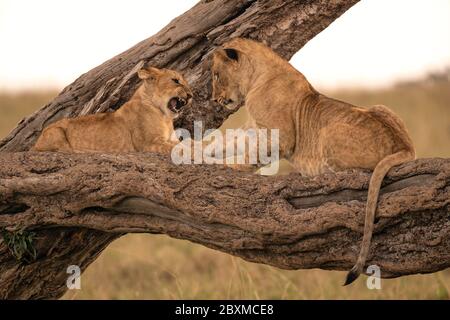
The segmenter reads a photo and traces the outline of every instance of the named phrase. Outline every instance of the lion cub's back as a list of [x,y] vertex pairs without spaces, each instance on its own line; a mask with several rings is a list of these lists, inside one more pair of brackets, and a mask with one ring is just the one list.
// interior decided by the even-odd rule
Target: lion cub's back
[[388,128],[396,141],[398,149],[406,149],[414,152],[414,146],[410,135],[403,121],[400,117],[387,107],[383,105],[377,105],[368,109],[368,113],[373,117],[382,123]]
[[109,152],[117,152],[134,151],[130,133],[122,119],[115,117],[114,113],[102,113],[100,114],[88,115],[76,118],[62,119],[48,126],[44,131],[43,137],[58,133],[63,131],[68,144],[73,151],[86,152],[100,151]]
[[328,164],[335,170],[340,170],[350,168],[360,168],[373,169],[378,163],[382,159],[389,155],[404,149],[410,139],[405,127],[401,120],[391,111],[385,107],[376,106],[368,109],[364,109],[356,107],[351,107],[340,110],[335,114],[335,120],[321,130],[319,142],[321,140],[323,147],[323,154],[326,159]]

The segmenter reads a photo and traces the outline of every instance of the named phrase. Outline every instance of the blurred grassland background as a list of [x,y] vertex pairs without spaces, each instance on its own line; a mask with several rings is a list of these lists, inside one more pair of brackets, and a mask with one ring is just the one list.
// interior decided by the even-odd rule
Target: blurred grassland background
[[[160,235],[127,235],[111,244],[81,277],[82,289],[67,292],[64,299],[450,299],[450,269],[433,274],[410,276],[382,281],[382,290],[369,290],[366,286],[366,277],[361,277],[352,287],[341,287],[346,272],[315,270],[287,271],[268,266],[251,263],[186,241],[173,239]],[[391,107],[406,123],[416,145],[418,157],[450,157],[450,71],[440,75],[432,75],[420,81],[402,82],[390,88],[365,90],[361,89],[351,89],[332,91],[321,90],[325,94],[357,105],[366,106],[381,104]],[[16,92],[0,92],[0,137],[6,136],[19,120],[44,105],[56,95],[57,91]],[[241,112],[232,116],[226,123],[227,127],[234,127],[243,120]]]

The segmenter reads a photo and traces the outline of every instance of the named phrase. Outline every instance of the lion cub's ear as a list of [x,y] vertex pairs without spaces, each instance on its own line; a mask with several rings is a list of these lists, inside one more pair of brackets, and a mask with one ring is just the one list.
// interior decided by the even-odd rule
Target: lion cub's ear
[[143,80],[147,80],[148,79],[153,80],[157,78],[161,73],[162,72],[158,69],[154,67],[144,67],[138,71],[138,77]]

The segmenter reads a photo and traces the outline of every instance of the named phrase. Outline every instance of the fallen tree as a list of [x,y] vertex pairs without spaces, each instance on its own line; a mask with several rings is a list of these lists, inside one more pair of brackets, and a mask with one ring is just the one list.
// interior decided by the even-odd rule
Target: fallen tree
[[[287,176],[268,177],[249,174],[218,166],[208,165],[174,165],[168,158],[152,154],[97,154],[93,155],[46,153],[2,153],[0,158],[0,226],[10,231],[31,230],[35,232],[34,248],[37,253],[36,259],[61,259],[69,265],[77,258],[61,248],[60,242],[48,252],[48,232],[55,229],[68,244],[84,245],[86,233],[78,232],[66,239],[71,230],[89,229],[104,232],[112,237],[130,232],[164,233],[176,238],[185,239],[255,262],[268,264],[287,269],[314,268],[346,270],[352,266],[358,253],[363,226],[364,209],[370,172],[352,171],[307,178],[294,174]],[[406,164],[391,170],[382,188],[375,231],[369,263],[381,267],[382,277],[395,277],[409,274],[434,272],[450,266],[450,159],[423,159]],[[5,276],[13,277],[16,283],[21,281],[23,276],[36,271],[33,263],[21,265],[18,274],[4,273],[3,260],[0,269],[3,283]],[[106,244],[89,233],[86,241],[95,240],[97,247]]]
[[[117,110],[130,96],[139,84],[135,73],[144,63],[176,69],[183,72],[195,91],[195,104],[178,118],[175,126],[192,129],[193,120],[202,120],[205,129],[218,127],[230,113],[210,103],[210,75],[207,71],[209,55],[215,47],[238,35],[264,41],[287,60],[308,41],[354,4],[357,0],[262,1],[216,0],[201,2],[171,23],[157,34],[83,75],[40,110],[22,121],[0,144],[0,226],[3,236],[0,241],[0,298],[58,298],[66,291],[67,266],[76,264],[84,270],[110,242],[128,232],[164,233],[174,237],[186,239],[257,262],[271,264],[283,268],[302,268],[347,269],[355,259],[361,237],[365,191],[369,173],[350,172],[305,179],[295,174],[285,177],[260,177],[213,166],[176,166],[163,157],[149,154],[107,155],[77,155],[27,152],[45,126],[61,118]],[[449,266],[448,160],[432,159],[413,162],[390,171],[380,202],[379,215],[370,263],[377,263],[382,269],[382,277],[392,277],[414,273],[437,271]]]

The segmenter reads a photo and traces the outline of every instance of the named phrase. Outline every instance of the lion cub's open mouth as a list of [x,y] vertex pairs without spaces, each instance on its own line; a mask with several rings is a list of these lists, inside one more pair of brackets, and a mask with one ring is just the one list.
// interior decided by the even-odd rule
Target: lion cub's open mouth
[[170,110],[175,113],[177,113],[187,104],[187,100],[184,99],[179,97],[174,97],[169,100],[168,105],[169,110]]

